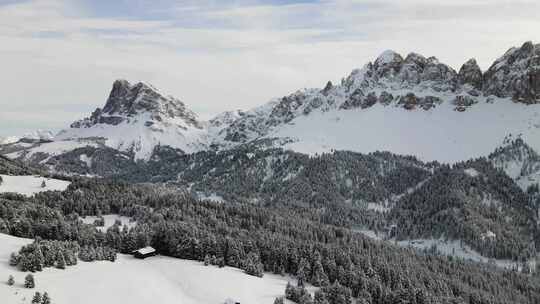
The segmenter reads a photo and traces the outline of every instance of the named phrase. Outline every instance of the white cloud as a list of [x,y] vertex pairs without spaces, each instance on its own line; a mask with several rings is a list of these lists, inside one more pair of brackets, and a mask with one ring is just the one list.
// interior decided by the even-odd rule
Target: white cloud
[[[0,7],[0,82],[4,84],[0,101],[0,135],[25,132],[35,128],[59,128],[104,104],[113,79],[145,80],[183,100],[205,118],[224,110],[238,108],[249,108],[303,87],[321,86],[328,80],[337,81],[352,70],[375,58],[382,50],[390,48],[406,54],[411,51],[437,56],[457,69],[470,57],[476,57],[484,69],[508,48],[528,40],[540,41],[539,22],[535,15],[540,6],[536,1],[507,1],[499,0],[449,1],[406,0],[358,1],[331,0],[282,6],[258,5],[254,1],[223,5],[221,1],[182,1],[182,6],[163,9],[172,16],[158,20],[112,18],[90,16],[83,7],[62,0],[37,0]],[[19,124],[16,115],[28,121]]]

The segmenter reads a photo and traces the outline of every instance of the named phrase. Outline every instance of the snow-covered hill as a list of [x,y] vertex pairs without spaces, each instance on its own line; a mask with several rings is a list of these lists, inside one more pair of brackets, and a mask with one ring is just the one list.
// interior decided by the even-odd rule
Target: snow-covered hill
[[84,262],[65,270],[49,268],[35,274],[36,289],[27,289],[22,286],[26,274],[8,265],[10,254],[19,250],[23,245],[30,244],[32,240],[0,234],[0,273],[5,281],[10,274],[15,277],[15,285],[0,284],[0,298],[2,302],[11,304],[30,303],[34,292],[48,292],[55,304],[129,303],[136,304],[160,303],[205,304],[223,303],[228,299],[242,303],[250,303],[271,304],[277,296],[283,296],[289,277],[267,274],[262,278],[246,275],[241,270],[230,267],[220,268],[214,266],[205,266],[200,262],[157,256],[142,261],[131,256],[119,254],[116,262],[103,261],[90,263]]
[[[134,160],[149,160],[157,146],[168,146],[189,153],[212,149],[222,150],[248,143],[278,146],[310,154],[336,150],[349,150],[368,153],[378,150],[386,150],[394,153],[415,155],[423,160],[436,160],[444,162],[455,162],[488,154],[501,145],[508,136],[521,137],[533,150],[540,151],[540,45],[528,42],[519,47],[510,49],[483,74],[475,59],[470,59],[457,71],[433,57],[427,57],[414,53],[404,56],[392,51],[385,51],[374,61],[354,70],[337,85],[328,82],[324,88],[304,89],[274,100],[248,111],[232,111],[223,113],[207,122],[202,121],[178,99],[165,95],[150,85],[143,83],[131,84],[124,80],[116,81],[104,107],[96,110],[87,118],[73,123],[70,128],[62,131],[49,142],[32,143],[20,142],[0,145],[0,153],[36,164],[46,164],[51,157],[61,155],[85,147],[100,149],[106,147],[131,155]],[[86,155],[80,164],[89,163]]]

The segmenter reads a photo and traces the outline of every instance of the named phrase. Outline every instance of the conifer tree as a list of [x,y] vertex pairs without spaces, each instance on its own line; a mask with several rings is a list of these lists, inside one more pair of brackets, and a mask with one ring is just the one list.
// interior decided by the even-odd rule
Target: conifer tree
[[66,265],[66,262],[64,256],[60,251],[57,256],[57,260],[56,267],[59,269],[65,269]]
[[25,280],[24,287],[26,288],[30,288],[30,289],[35,287],[35,285],[34,276],[32,274],[28,274],[25,278]]
[[263,266],[261,262],[260,261],[259,255],[254,252],[250,252],[247,257],[247,259],[245,263],[244,270],[247,274],[259,277],[263,277]]
[[14,285],[15,281],[14,282],[14,277],[11,275],[9,275],[7,282],[8,285],[10,286]]
[[42,299],[42,300],[41,304],[51,304],[51,300],[47,292],[44,292]]
[[329,304],[328,299],[327,301],[326,294],[321,290],[317,290],[314,295],[314,299],[313,303],[316,304]]
[[278,297],[274,300],[274,304],[284,304],[284,300],[283,297]]
[[41,304],[42,300],[42,297],[40,293],[39,292],[35,292],[35,293],[31,302],[33,304]]
[[19,258],[20,258],[16,253],[12,253],[10,257],[10,261],[9,262],[10,266],[17,266],[19,262]]

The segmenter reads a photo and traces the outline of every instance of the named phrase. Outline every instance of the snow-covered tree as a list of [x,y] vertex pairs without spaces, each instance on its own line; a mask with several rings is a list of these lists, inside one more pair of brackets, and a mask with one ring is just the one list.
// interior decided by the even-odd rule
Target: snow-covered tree
[[42,295],[42,300],[41,304],[51,304],[51,300],[47,292],[44,292],[43,297]]
[[37,292],[36,291],[31,302],[33,304],[41,304],[42,300],[42,298],[41,293]]
[[10,286],[14,285],[15,281],[14,282],[14,277],[11,275],[9,275],[7,282],[8,285]]
[[32,274],[28,274],[25,278],[24,287],[26,288],[30,288],[30,289],[35,287],[35,285],[34,276]]
[[284,304],[284,300],[283,297],[278,297],[274,300],[273,304]]

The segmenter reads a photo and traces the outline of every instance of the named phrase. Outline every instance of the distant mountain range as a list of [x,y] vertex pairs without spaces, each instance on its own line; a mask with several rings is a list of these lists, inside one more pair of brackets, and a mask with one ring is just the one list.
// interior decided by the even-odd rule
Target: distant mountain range
[[[131,84],[124,80],[116,80],[104,107],[96,109],[88,118],[72,123],[70,127],[53,136],[42,132],[20,138],[3,139],[0,152],[10,157],[45,166],[52,157],[86,147],[98,149],[111,148],[134,160],[149,160],[157,146],[168,146],[187,154],[202,151],[227,149],[248,143],[266,147],[281,147],[308,154],[342,150],[362,152],[386,151],[406,155],[414,155],[425,161],[454,162],[487,155],[503,144],[508,137],[521,138],[534,150],[540,150],[540,45],[527,42],[518,48],[511,48],[486,71],[482,72],[474,59],[469,60],[457,71],[431,57],[411,53],[404,57],[392,51],[385,51],[375,60],[354,71],[337,85],[328,82],[322,89],[303,89],[251,110],[225,112],[208,121],[203,121],[180,100],[162,93],[151,85],[144,83]],[[92,155],[81,156],[80,162],[90,163]]]
[[[2,140],[0,154],[31,166],[57,173],[108,177],[131,182],[168,182],[200,198],[268,205],[281,204],[298,207],[329,208],[339,215],[339,225],[364,226],[374,230],[383,230],[392,224],[400,226],[395,238],[448,238],[461,240],[485,256],[524,261],[534,256],[540,243],[538,207],[540,203],[540,68],[540,45],[528,42],[517,48],[511,48],[484,73],[472,58],[457,71],[433,58],[411,53],[404,57],[394,51],[385,51],[374,61],[354,71],[338,84],[328,83],[322,88],[301,90],[248,111],[225,112],[208,121],[203,121],[179,99],[168,96],[146,83],[132,84],[125,80],[116,80],[104,107],[96,109],[89,117],[72,123],[70,127],[53,136],[46,132]],[[7,174],[17,166],[0,159]]]

